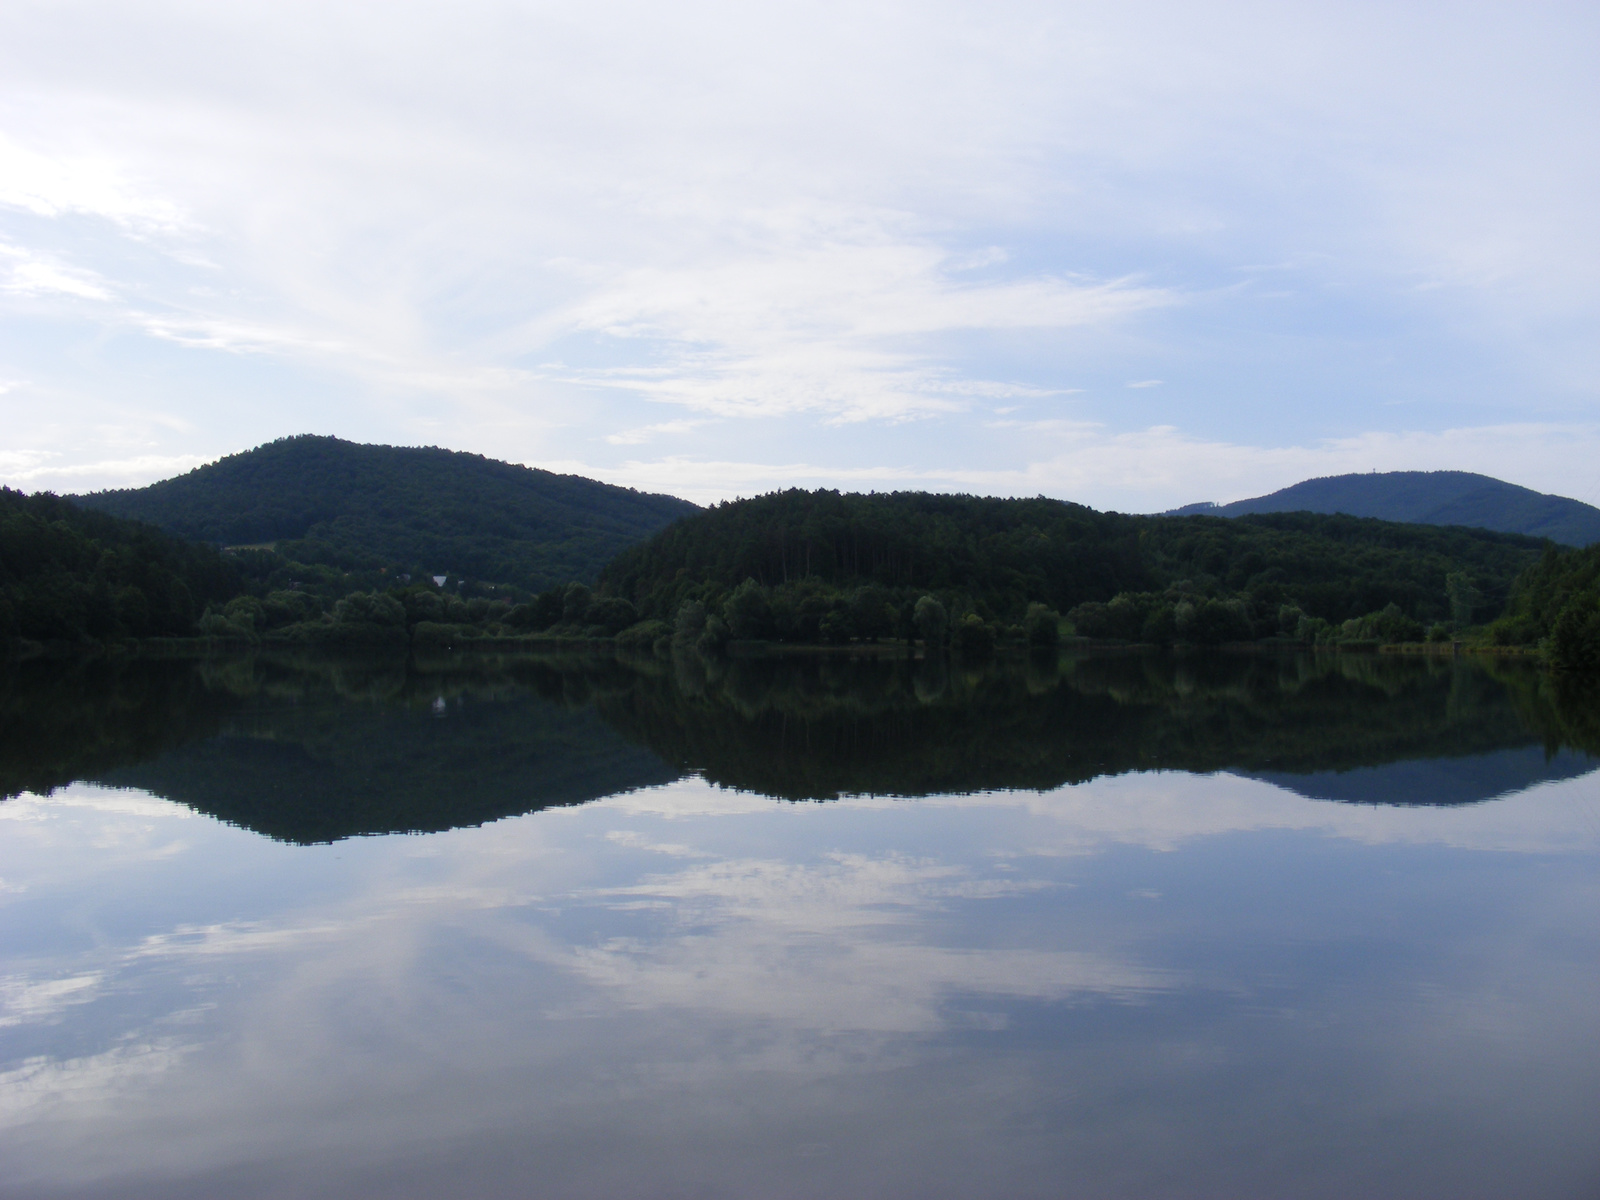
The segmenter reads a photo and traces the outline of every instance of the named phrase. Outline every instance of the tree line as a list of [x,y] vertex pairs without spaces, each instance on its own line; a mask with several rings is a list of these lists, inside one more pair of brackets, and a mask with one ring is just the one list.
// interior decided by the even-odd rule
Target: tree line
[[888,637],[934,639],[976,649],[1003,639],[1048,643],[1062,630],[1082,636],[1145,642],[1211,644],[1276,637],[1308,642],[1419,640],[1447,636],[1502,611],[1519,575],[1540,559],[1541,540],[1483,530],[1403,525],[1339,515],[1269,514],[1239,518],[1128,516],[1043,498],[1015,500],[921,493],[853,494],[793,490],[715,507],[675,523],[646,542],[621,553],[600,575],[599,593],[629,600],[638,612],[710,647],[729,638],[829,643]]
[[1161,644],[1214,644],[1270,639],[1318,645],[1472,639],[1498,645],[1543,645],[1561,670],[1600,671],[1600,547],[1576,552],[1517,535],[1308,513],[1264,514],[1238,518],[1129,516],[1042,498],[1013,500],[920,493],[862,494],[792,490],[700,510],[613,557],[594,586],[576,578],[535,591],[514,586],[409,578],[385,570],[347,571],[247,548],[226,553],[47,495],[31,496],[0,490],[0,638],[71,642],[162,636],[352,645],[449,646],[482,639],[614,638],[642,647],[691,647],[712,654],[739,640],[837,644],[900,639],[979,655],[1001,641],[1050,646],[1063,637]]

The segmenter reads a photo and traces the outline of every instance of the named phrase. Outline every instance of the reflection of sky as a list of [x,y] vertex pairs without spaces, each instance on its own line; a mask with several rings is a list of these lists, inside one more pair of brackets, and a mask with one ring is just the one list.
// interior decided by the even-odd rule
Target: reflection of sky
[[1591,1030],[1599,993],[1594,868],[1600,828],[1592,775],[1464,809],[1385,809],[1314,802],[1255,780],[1171,773],[1119,777],[1051,792],[787,805],[690,781],[445,834],[286,847],[139,794],[80,787],[0,805],[0,1190],[9,1195],[1064,1195],[1577,1196],[1600,1179],[1591,1119],[1600,1076]]

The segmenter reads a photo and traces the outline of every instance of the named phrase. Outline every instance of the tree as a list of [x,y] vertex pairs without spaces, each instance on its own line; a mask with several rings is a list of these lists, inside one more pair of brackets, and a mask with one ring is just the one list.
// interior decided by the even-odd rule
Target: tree
[[1059,613],[1040,602],[1030,603],[1026,612],[1024,623],[1025,634],[1030,645],[1043,648],[1053,647],[1059,645]]
[[770,606],[766,592],[754,579],[747,579],[730,594],[723,607],[723,613],[731,638],[738,640],[758,640],[770,637],[772,623]]
[[948,614],[944,605],[932,595],[924,595],[916,602],[913,618],[918,634],[930,648],[943,646],[948,628]]
[[576,624],[583,623],[592,600],[591,590],[580,582],[571,582],[563,591],[561,620],[567,623]]
[[1469,575],[1464,572],[1452,572],[1446,576],[1446,591],[1449,601],[1452,619],[1458,628],[1469,625],[1474,611],[1483,605],[1484,599],[1482,592],[1474,585]]
[[994,634],[992,628],[975,613],[968,613],[955,625],[953,639],[956,650],[965,658],[982,658],[991,653],[994,647]]

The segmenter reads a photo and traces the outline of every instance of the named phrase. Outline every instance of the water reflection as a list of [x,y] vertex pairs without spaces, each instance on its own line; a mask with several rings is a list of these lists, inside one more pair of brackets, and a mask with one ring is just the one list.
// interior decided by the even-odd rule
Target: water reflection
[[[8,1197],[654,1197],[658,1196],[1579,1197],[1600,1183],[1592,1116],[1600,1070],[1591,1030],[1600,989],[1594,879],[1600,834],[1592,777],[1561,778],[1582,755],[1583,710],[1534,673],[1364,659],[1073,659],[958,672],[918,663],[447,660],[391,664],[255,658],[40,674],[54,716],[81,713],[84,756],[29,713],[24,684],[7,683],[7,779],[34,781],[0,807],[0,1192]],[[1317,802],[1246,772],[1364,788],[1422,765],[1460,774],[1455,791],[1395,786],[1384,804]],[[774,804],[763,780],[829,803]],[[348,832],[450,827],[430,836],[347,838]]]
[[966,669],[943,660],[783,656],[708,663],[696,657],[621,661],[609,656],[384,659],[250,656],[201,660],[23,664],[0,677],[5,718],[0,780],[6,796],[83,780],[141,789],[288,842],[316,842],[369,833],[440,830],[593,799],[695,773],[723,786],[797,800],[859,795],[921,796],[1018,788],[1041,791],[1133,770],[1239,771],[1317,798],[1370,803],[1466,804],[1591,770],[1593,703],[1527,666],[1360,656],[1128,655],[999,660]]

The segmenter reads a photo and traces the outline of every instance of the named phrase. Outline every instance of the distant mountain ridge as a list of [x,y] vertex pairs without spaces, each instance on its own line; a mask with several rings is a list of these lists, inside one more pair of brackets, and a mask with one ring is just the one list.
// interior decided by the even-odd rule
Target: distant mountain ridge
[[305,435],[280,439],[150,486],[71,497],[84,507],[147,522],[179,536],[223,546],[271,543],[283,558],[350,571],[384,569],[454,575],[537,590],[593,577],[616,554],[698,508],[687,501],[444,449],[357,444],[332,437]]
[[1458,471],[1406,471],[1344,475],[1311,479],[1267,495],[1220,505],[1208,501],[1172,510],[1162,515],[1210,515],[1232,517],[1248,514],[1299,511],[1338,513],[1406,523],[1467,526],[1545,538],[1578,548],[1600,542],[1600,508],[1569,498],[1542,493],[1480,474]]

